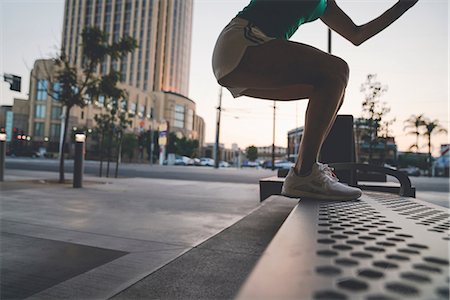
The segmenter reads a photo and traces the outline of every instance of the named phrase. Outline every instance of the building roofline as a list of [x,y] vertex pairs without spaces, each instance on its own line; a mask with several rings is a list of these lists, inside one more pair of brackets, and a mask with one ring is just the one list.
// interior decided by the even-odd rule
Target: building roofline
[[178,96],[190,101],[194,104],[196,104],[195,101],[194,101],[191,99],[181,94],[175,92],[167,91],[160,91],[167,94],[170,94]]

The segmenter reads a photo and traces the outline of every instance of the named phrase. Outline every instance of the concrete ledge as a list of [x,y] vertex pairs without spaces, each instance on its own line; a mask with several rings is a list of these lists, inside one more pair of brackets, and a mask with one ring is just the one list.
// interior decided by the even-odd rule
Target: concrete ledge
[[244,282],[259,258],[297,202],[296,200],[283,197],[272,196],[268,199],[256,210],[249,215],[230,227],[189,251],[124,291],[116,295],[113,299],[230,299],[236,296],[237,292]]

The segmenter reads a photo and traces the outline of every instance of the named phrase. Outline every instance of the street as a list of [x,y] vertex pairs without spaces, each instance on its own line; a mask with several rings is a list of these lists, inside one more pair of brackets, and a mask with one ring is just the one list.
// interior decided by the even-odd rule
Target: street
[[[165,166],[145,164],[133,164],[125,163],[120,165],[119,170],[119,177],[128,177],[155,178],[215,182],[242,183],[258,183],[260,178],[262,178],[276,175],[276,172],[269,169],[263,169],[245,168],[247,169],[225,168],[216,169],[209,167],[181,166]],[[59,161],[55,159],[21,158],[6,157],[6,169],[10,169],[57,172],[59,165]],[[432,178],[428,177],[410,177],[413,186],[415,186],[418,193],[425,192],[449,193],[450,182],[448,178],[436,177]],[[85,161],[85,173],[91,175],[98,175],[99,169],[99,161]],[[73,160],[66,160],[65,165],[65,172],[73,172]],[[114,173],[115,164],[111,162],[110,169],[110,177],[113,177]],[[395,178],[388,176],[388,182],[397,182]],[[104,168],[103,175],[105,175],[106,163],[104,163]]]

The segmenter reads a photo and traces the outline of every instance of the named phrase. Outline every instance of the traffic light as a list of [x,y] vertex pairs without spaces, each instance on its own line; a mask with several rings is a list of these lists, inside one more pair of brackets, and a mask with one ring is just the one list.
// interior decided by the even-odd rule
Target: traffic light
[[4,77],[4,81],[9,83],[10,85],[10,90],[14,91],[21,92],[21,78],[22,77],[11,74],[7,74],[5,73],[3,77]]

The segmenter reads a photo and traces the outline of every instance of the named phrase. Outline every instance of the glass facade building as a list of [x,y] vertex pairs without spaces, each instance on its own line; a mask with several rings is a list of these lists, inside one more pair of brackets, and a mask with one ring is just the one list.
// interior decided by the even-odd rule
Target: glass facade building
[[193,5],[193,0],[66,0],[65,4],[62,40],[62,47],[73,63],[81,66],[81,33],[84,27],[95,26],[108,33],[111,42],[120,40],[122,36],[131,36],[137,40],[139,47],[133,53],[116,60],[105,60],[98,71],[102,73],[107,73],[112,69],[121,72],[122,82],[130,86],[146,91],[162,91],[176,93],[188,97]]

